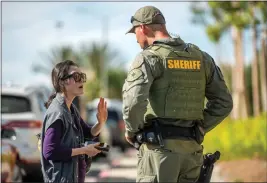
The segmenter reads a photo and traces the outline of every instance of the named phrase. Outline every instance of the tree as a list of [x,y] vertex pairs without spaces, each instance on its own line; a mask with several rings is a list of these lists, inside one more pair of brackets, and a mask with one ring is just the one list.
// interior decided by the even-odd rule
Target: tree
[[120,99],[122,98],[122,88],[125,80],[127,76],[127,72],[126,71],[121,69],[112,68],[108,71],[108,75],[109,81],[108,80],[110,86],[108,92],[109,98],[113,98]]
[[219,66],[223,73],[224,77],[224,79],[228,88],[231,93],[232,91],[232,67],[234,67],[230,64],[226,63],[220,63]]
[[[220,63],[220,53],[219,45],[222,35],[225,31],[225,26],[222,22],[222,18],[217,8],[211,9],[207,9],[205,5],[205,3],[195,2],[191,4],[191,7],[190,7],[193,14],[192,21],[192,23],[201,25],[205,27],[206,28],[206,32],[208,36],[208,37],[215,45],[216,49],[216,53],[217,57],[215,60]],[[213,18],[214,19],[210,22],[206,20],[208,16]]]
[[[89,68],[93,73],[93,75],[92,80],[88,81],[88,83],[87,87],[91,90],[86,92],[86,94],[89,99],[93,99],[97,97],[101,96],[106,93],[106,97],[111,97],[109,92],[112,88],[114,89],[117,84],[118,80],[114,81],[109,78],[111,76],[115,76],[116,74],[120,75],[120,73],[124,71],[118,70],[118,72],[113,72],[112,68],[119,68],[122,64],[123,63],[118,61],[121,60],[121,59],[117,51],[109,47],[108,44],[98,44],[94,42],[90,45],[86,44],[82,44],[81,47],[79,54],[89,62]],[[121,92],[121,88],[117,88],[119,89],[115,89],[112,95],[117,96],[119,96]]]
[[208,2],[209,11],[211,12],[210,16],[214,18],[215,22],[213,22],[213,25],[207,27],[207,33],[211,40],[216,40],[221,37],[221,34],[231,29],[232,31],[232,38],[234,43],[235,61],[236,59],[235,65],[233,68],[232,77],[233,79],[232,84],[234,105],[232,113],[232,117],[235,119],[242,117],[243,118],[248,118],[248,110],[246,94],[245,87],[244,68],[243,39],[242,40],[243,34],[243,29],[247,27],[250,21],[247,10],[248,8],[248,2],[234,2]]
[[252,67],[252,84],[253,88],[252,92],[253,100],[253,114],[254,116],[258,116],[260,113],[260,104],[259,93],[259,89],[258,74],[259,76],[258,69],[258,52],[257,43],[258,39],[257,26],[259,25],[259,21],[257,18],[255,12],[256,14],[257,3],[259,2],[251,2],[253,1],[249,2],[250,6],[250,11],[252,18],[252,23],[251,21],[252,27],[252,37],[253,61],[251,65]]
[[261,44],[260,61],[260,80],[262,104],[262,108],[265,113],[267,110],[267,79],[266,81],[267,73],[267,50],[267,10],[267,2],[259,2],[259,6],[261,11],[262,19],[261,17],[262,23],[261,21],[262,25]]
[[48,74],[50,74],[52,70],[53,67],[58,63],[68,59],[71,60],[72,60],[79,64],[78,65],[82,66],[86,65],[86,62],[80,58],[78,53],[70,46],[64,46],[60,47],[55,47],[51,49],[48,53],[41,53],[41,56],[43,61],[42,62],[34,63],[32,67],[32,70],[37,73]]

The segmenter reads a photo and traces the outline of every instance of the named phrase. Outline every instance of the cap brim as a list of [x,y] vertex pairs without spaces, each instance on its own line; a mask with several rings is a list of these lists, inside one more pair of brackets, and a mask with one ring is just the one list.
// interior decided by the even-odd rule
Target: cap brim
[[134,33],[134,26],[128,30],[125,34],[132,33]]

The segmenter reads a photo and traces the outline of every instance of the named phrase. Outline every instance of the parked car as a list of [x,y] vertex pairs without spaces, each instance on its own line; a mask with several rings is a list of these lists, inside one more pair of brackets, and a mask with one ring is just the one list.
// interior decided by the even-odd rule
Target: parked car
[[[108,132],[104,133],[101,133],[100,138],[110,139],[109,140],[109,142],[111,146],[116,146],[120,148],[123,153],[129,145],[126,140],[124,136],[125,132],[125,126],[122,115],[122,103],[120,100],[114,99],[106,99],[107,103],[108,116],[106,125]],[[88,122],[86,123],[93,125],[97,120],[96,116],[97,112],[97,107],[99,99],[94,99],[94,100],[88,103],[86,107],[87,117],[86,121]]]
[[12,140],[16,138],[16,134],[14,130],[15,129],[9,128],[1,127],[1,181],[2,183],[13,182],[22,182],[22,177],[23,171],[20,167],[20,163],[19,161],[17,149],[8,142],[10,140]]
[[43,86],[2,86],[1,101],[2,99],[2,110],[1,108],[2,116],[2,124],[1,124],[3,128],[13,128],[16,134],[16,139],[9,139],[8,143],[13,146],[17,149],[18,157],[21,167],[25,172],[24,178],[39,178],[36,180],[42,181],[41,167],[40,158],[40,153],[38,150],[37,144],[38,140],[36,135],[41,132],[43,118],[46,109],[44,105],[48,98],[48,89]]

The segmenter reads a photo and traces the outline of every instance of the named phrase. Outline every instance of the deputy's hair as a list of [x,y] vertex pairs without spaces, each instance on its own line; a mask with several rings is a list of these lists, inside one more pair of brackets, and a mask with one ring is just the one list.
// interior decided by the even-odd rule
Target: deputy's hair
[[51,73],[52,85],[53,83],[54,91],[56,91],[52,94],[50,96],[47,102],[44,104],[46,108],[48,108],[54,98],[55,98],[57,93],[62,92],[64,88],[63,87],[60,81],[66,76],[68,75],[69,70],[71,66],[78,66],[77,64],[70,60],[66,60],[57,64],[56,65],[53,69]]

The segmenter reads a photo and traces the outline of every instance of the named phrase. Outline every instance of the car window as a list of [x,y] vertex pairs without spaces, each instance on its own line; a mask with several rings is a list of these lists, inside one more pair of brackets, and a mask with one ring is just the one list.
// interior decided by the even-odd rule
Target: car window
[[119,115],[117,111],[113,110],[108,110],[108,120],[113,120],[118,121],[119,119]]
[[29,99],[25,97],[16,96],[8,95],[2,95],[1,98],[2,101],[1,110],[2,113],[15,113],[30,112],[31,110],[31,105]]
[[[108,113],[107,124],[112,123],[118,123],[119,121],[120,119],[121,121],[121,115],[116,110],[108,109]],[[89,109],[91,110],[87,110],[87,123],[90,124],[94,124],[97,120],[96,113],[97,115],[97,110],[95,109]]]
[[89,109],[91,110],[87,110],[87,118],[86,122],[91,125],[95,124],[95,123],[97,120],[96,113],[97,115],[97,110],[95,109]]

